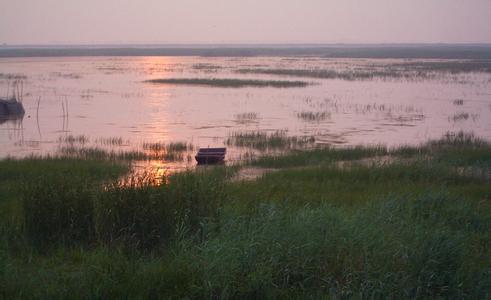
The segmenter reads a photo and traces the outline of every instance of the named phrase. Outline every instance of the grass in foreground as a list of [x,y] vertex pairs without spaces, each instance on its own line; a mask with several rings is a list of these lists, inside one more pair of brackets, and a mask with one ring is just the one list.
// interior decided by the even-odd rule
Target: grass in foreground
[[164,84],[187,85],[198,85],[214,87],[236,88],[251,87],[268,87],[281,88],[304,87],[308,86],[310,84],[308,82],[300,81],[291,81],[269,80],[261,80],[239,79],[229,79],[207,78],[170,78],[166,79],[159,79],[147,80],[146,82],[157,84]]
[[[284,156],[274,164],[279,170],[254,181],[232,182],[228,180],[234,169],[224,167],[173,175],[160,186],[148,185],[144,178],[136,178],[125,185],[110,180],[123,171],[125,166],[92,160],[40,160],[0,161],[2,212],[0,223],[0,295],[5,298],[319,298],[460,298],[489,299],[490,270],[491,194],[491,145],[466,134],[456,134],[420,147],[332,149],[301,152]],[[338,168],[337,161],[382,156],[394,156],[392,164],[354,164],[349,168]],[[272,163],[272,158],[265,158],[256,164]],[[460,170],[483,170],[481,174]]]

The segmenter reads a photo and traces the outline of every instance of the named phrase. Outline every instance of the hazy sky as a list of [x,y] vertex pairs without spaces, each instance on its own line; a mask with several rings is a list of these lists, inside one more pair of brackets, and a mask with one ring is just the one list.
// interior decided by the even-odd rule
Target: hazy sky
[[442,42],[453,43],[470,42],[491,43],[491,0],[205,0],[0,0],[0,43],[17,44],[76,44],[99,43],[338,43],[413,43]]

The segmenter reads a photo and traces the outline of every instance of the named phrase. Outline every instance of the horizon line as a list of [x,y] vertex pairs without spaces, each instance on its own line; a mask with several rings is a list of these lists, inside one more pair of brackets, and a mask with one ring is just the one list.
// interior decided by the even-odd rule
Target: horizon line
[[193,43],[118,43],[114,42],[112,43],[63,43],[41,44],[12,44],[4,43],[0,44],[0,48],[21,48],[28,47],[32,48],[39,47],[45,48],[54,47],[300,47],[304,46],[313,47],[340,46],[424,46],[491,46],[491,42],[395,42],[373,43],[375,42],[363,43],[340,42],[334,43],[299,43],[295,42],[281,43]]

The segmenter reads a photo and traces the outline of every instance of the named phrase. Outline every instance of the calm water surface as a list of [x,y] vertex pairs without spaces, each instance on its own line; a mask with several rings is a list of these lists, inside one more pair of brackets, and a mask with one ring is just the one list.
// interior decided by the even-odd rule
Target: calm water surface
[[[234,132],[285,130],[290,136],[315,136],[317,143],[338,145],[379,144],[394,146],[405,144],[418,144],[432,138],[438,138],[450,131],[470,131],[491,141],[491,74],[472,73],[460,74],[442,74],[431,79],[375,79],[354,81],[247,74],[240,74],[235,71],[242,68],[266,68],[350,70],[404,61],[381,60],[261,57],[253,58],[149,57],[61,57],[57,58],[0,58],[0,96],[7,93],[8,75],[16,74],[24,77],[24,105],[26,112],[24,118],[16,120],[0,120],[0,157],[55,153],[60,146],[59,139],[69,135],[84,135],[96,146],[98,140],[113,137],[122,137],[123,144],[115,147],[128,150],[140,148],[145,142],[168,142],[185,141],[199,147],[223,146],[226,138]],[[302,88],[222,88],[199,86],[156,85],[143,82],[150,78],[244,78],[286,80],[304,80],[314,84]],[[194,160],[176,163],[159,162],[171,169],[193,166]],[[297,117],[302,113],[319,113],[325,115],[321,120],[307,120]],[[238,160],[245,150],[232,148],[228,157],[230,161]],[[245,113],[255,113],[256,118],[244,119],[239,116]]]

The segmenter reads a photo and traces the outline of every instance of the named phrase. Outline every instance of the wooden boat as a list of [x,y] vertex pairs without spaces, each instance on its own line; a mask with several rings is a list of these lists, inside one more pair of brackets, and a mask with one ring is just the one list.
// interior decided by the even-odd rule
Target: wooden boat
[[223,163],[226,153],[226,148],[200,148],[195,158],[198,164],[214,164]]

